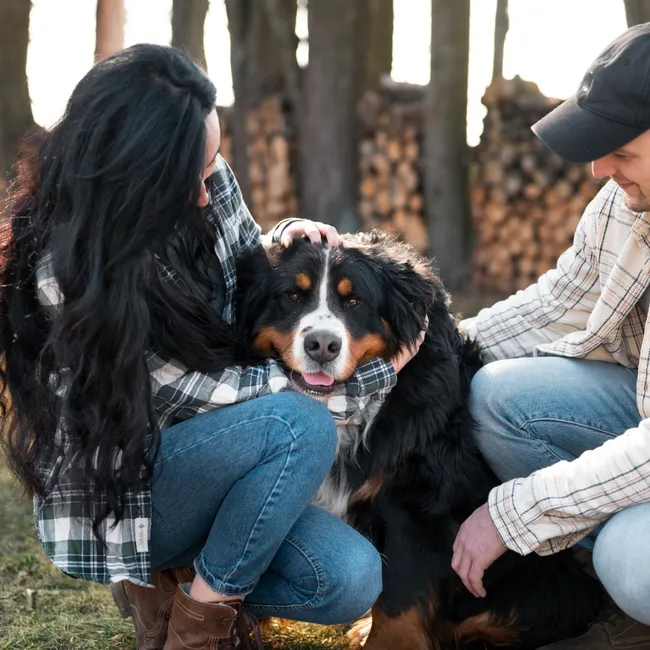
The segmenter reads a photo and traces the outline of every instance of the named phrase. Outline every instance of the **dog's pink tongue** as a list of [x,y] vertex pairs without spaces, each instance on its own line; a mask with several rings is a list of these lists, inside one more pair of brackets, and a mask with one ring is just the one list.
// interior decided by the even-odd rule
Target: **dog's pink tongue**
[[310,385],[327,386],[331,386],[334,382],[334,378],[330,376],[323,373],[304,373],[302,376],[306,383]]

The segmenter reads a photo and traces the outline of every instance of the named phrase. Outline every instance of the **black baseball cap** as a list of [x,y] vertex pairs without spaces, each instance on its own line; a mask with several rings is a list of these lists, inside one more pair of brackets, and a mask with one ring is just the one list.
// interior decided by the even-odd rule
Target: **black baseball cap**
[[601,52],[584,76],[576,93],[531,127],[533,131],[549,149],[571,162],[582,163],[594,161],[615,151],[650,129],[650,23],[645,23],[628,29]]

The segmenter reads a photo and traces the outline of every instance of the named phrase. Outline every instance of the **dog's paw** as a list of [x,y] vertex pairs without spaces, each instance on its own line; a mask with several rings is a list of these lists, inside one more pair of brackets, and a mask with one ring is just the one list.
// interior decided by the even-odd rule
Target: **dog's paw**
[[371,630],[372,624],[372,617],[370,616],[358,620],[347,633],[347,636],[350,641],[350,650],[359,650],[364,647]]

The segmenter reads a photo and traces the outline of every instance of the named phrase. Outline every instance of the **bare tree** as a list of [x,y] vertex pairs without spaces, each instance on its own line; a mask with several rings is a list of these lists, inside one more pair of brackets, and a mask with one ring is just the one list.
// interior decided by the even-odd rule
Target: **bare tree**
[[204,28],[205,20],[209,6],[209,0],[173,0],[172,13],[172,46],[182,50],[188,54],[194,62],[203,68],[207,69],[204,47]]
[[263,3],[259,0],[226,0],[226,5],[231,47],[231,63],[236,109],[233,116],[233,147],[235,171],[246,201],[250,203],[250,185],[248,177],[248,135],[246,131],[246,111],[254,106],[268,93],[292,94],[289,88],[293,88],[293,99],[299,98],[300,88],[300,74],[296,58],[297,39],[295,32],[297,0],[271,0]]
[[650,22],[650,0],[624,0],[627,23],[629,27],[647,22]]
[[245,111],[256,104],[266,92],[281,91],[290,106],[299,149],[300,214],[336,224],[341,230],[353,230],[359,227],[357,212],[357,150],[358,128],[356,109],[364,88],[377,86],[382,75],[390,72],[392,61],[393,0],[309,0],[308,10],[309,32],[309,66],[301,72],[296,59],[297,38],[295,32],[297,0],[226,0],[231,38],[231,59],[236,105],[234,117],[234,147],[236,171],[246,197],[248,189],[247,166],[237,163],[247,159],[247,135],[245,131]]
[[124,47],[125,8],[124,0],[97,0],[96,17],[96,30],[95,61],[98,61],[111,55]]
[[393,25],[394,19],[393,0],[357,0],[362,6],[362,14],[359,18],[359,33],[356,40],[359,50],[359,56],[363,57],[360,75],[361,92],[377,87],[382,77],[391,73],[393,52]]
[[20,141],[30,128],[34,126],[26,72],[27,51],[29,43],[29,21],[31,6],[31,1],[0,0],[0,78],[2,82],[2,88],[0,92],[0,193],[4,191],[5,183],[10,180],[17,149]]
[[427,92],[426,113],[426,141],[425,194],[431,249],[443,279],[450,290],[459,288],[467,276],[469,269],[469,250],[471,227],[468,191],[468,151],[466,137],[466,125],[470,16],[470,0],[432,0],[431,79]]
[[508,4],[508,0],[497,0],[495,19],[494,46],[493,71],[492,79],[503,76],[503,65],[505,40],[509,27]]
[[354,42],[363,14],[360,3],[347,0],[309,0],[308,13],[310,55],[305,77],[304,94],[304,109],[301,130],[301,212],[305,217],[334,224],[342,231],[355,231],[359,226],[357,211],[357,130],[356,109],[359,97],[358,70],[360,59]]
[[286,93],[293,106],[293,110],[298,115],[302,110],[301,83],[301,75],[296,56],[298,41],[295,31],[297,8],[297,0],[263,0],[266,14],[266,19],[271,28],[273,35],[272,43],[277,49],[277,57],[282,71],[283,83]]

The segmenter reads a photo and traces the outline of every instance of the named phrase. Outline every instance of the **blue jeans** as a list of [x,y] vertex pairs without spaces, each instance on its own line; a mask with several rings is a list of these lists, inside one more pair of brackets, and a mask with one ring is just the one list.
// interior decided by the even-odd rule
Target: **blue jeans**
[[[527,476],[534,471],[562,460],[572,460],[587,450],[595,448],[639,423],[640,419],[636,403],[636,372],[616,364],[552,357],[542,357],[499,361],[486,365],[473,379],[469,405],[478,423],[477,438],[480,449],[498,478],[503,481]],[[618,512],[593,533],[594,567],[605,588],[619,607],[636,620],[650,625],[650,502]]]
[[214,590],[228,596],[245,597],[246,608],[259,616],[276,616],[318,623],[346,623],[360,617],[371,607],[381,590],[381,562],[379,554],[365,538],[339,519],[309,503],[333,462],[337,440],[333,419],[323,405],[298,394],[289,392],[256,399],[206,413],[164,430],[152,481],[153,515],[151,537],[152,571],[193,564],[199,574]]

